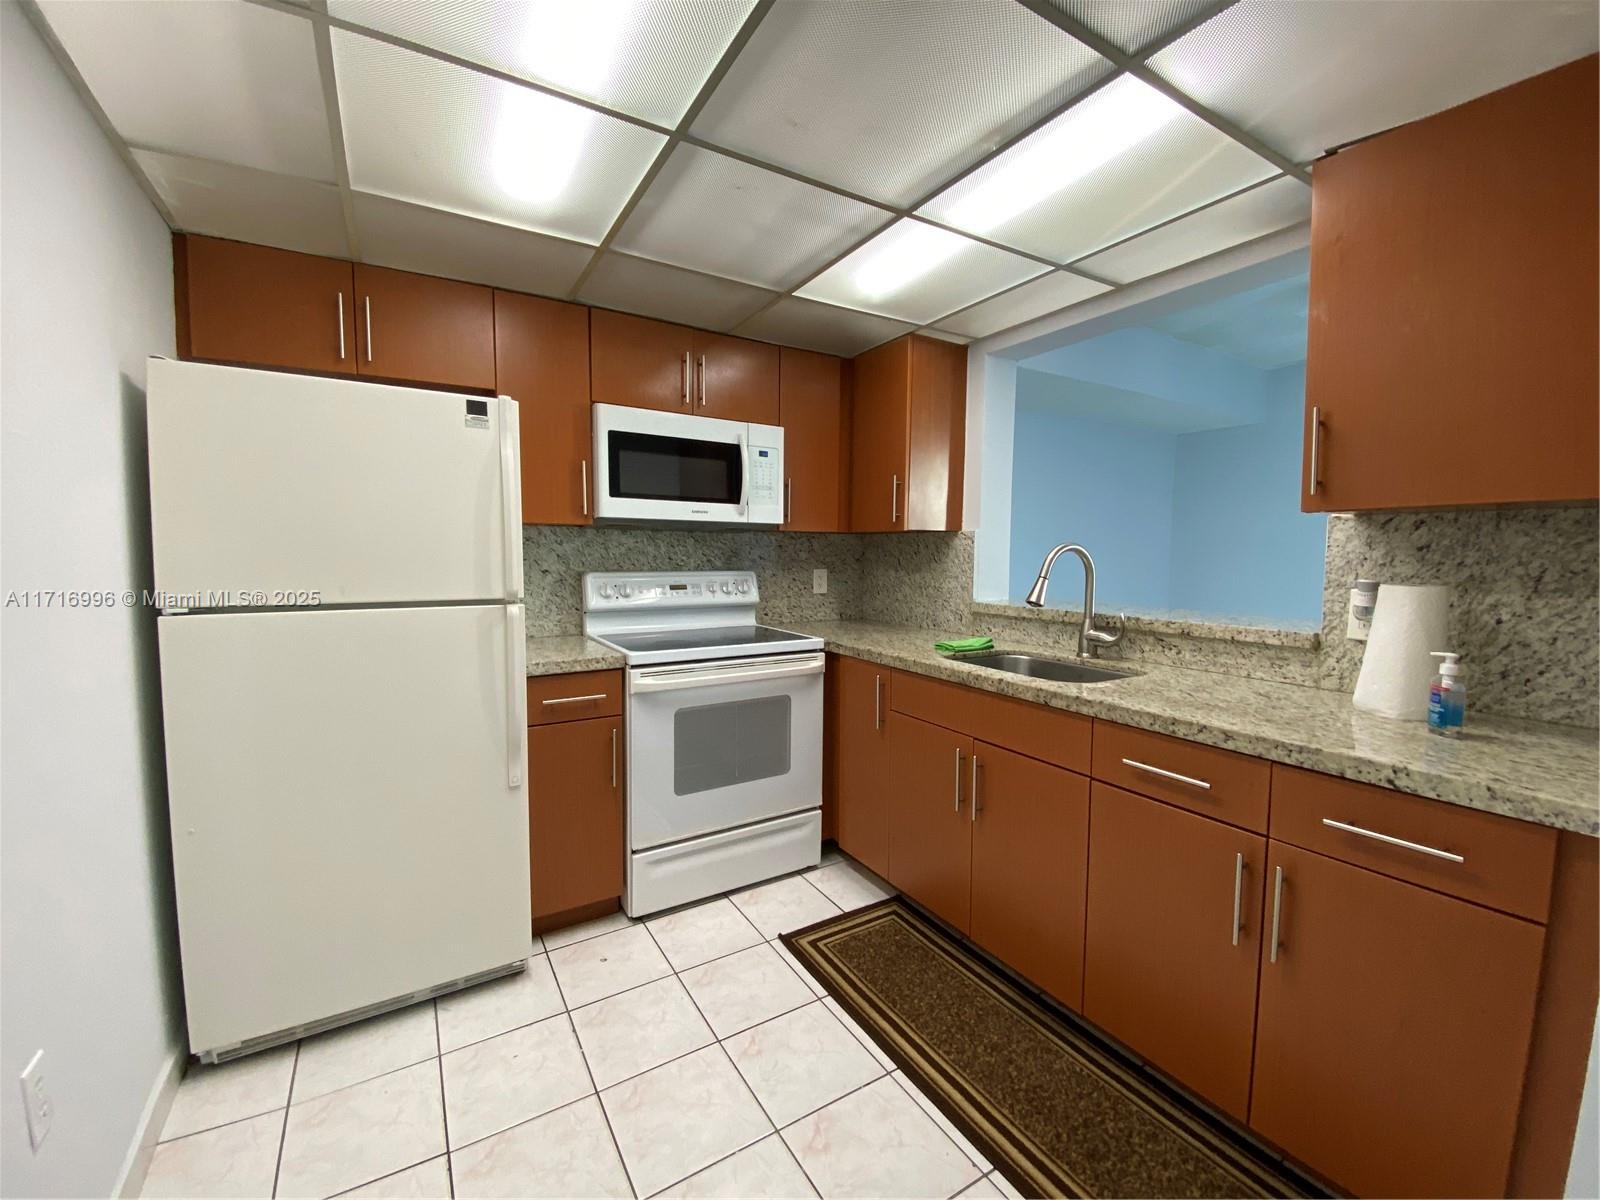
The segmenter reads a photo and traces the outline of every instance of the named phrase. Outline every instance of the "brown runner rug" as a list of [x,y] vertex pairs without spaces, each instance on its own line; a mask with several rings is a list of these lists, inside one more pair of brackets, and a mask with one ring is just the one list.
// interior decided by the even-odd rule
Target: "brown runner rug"
[[1015,1186],[1028,1195],[1078,1197],[1295,1197],[1327,1194],[1259,1151],[1214,1117],[1036,998],[897,897],[784,935],[782,941],[888,1054]]

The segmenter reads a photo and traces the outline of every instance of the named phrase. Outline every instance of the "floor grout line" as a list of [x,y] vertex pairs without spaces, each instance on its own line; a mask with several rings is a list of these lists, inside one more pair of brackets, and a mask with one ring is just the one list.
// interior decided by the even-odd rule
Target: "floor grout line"
[[455,1195],[449,1128],[448,1103],[444,1079],[442,1041],[440,1032],[437,999],[433,1003],[433,1011],[436,1053],[436,1062],[439,1080],[441,1109],[444,1138],[444,1153],[446,1164],[447,1182],[452,1200]]
[[280,1133],[280,1143],[274,1173],[271,1195],[277,1197],[287,1133],[287,1124],[293,1097],[294,1086],[301,1046],[298,1040],[295,1044],[294,1056],[291,1068],[289,1085],[283,1110],[283,1122]]

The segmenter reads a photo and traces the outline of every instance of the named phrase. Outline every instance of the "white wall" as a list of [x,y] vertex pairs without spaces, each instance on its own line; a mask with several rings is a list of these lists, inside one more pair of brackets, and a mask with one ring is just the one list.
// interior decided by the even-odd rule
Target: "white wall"
[[[6,1196],[106,1196],[116,1185],[143,1109],[180,1045],[153,613],[145,608],[32,609],[7,605],[0,613],[0,994],[0,1176]],[[144,357],[175,352],[169,232],[14,2],[0,3],[0,246],[0,595],[36,589],[135,589],[150,586],[143,399]],[[39,1047],[54,1108],[52,1131],[37,1156],[29,1148],[15,1079]]]
[[1600,1014],[1596,1014],[1596,1033],[1591,1046],[1586,1080],[1569,1168],[1565,1196],[1574,1200],[1589,1200],[1600,1195]]

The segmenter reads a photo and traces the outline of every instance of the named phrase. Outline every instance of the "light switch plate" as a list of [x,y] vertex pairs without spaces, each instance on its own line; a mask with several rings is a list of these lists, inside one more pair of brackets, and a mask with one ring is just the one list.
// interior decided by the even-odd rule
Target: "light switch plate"
[[826,569],[819,568],[813,570],[813,594],[825,594],[828,589],[827,573]]

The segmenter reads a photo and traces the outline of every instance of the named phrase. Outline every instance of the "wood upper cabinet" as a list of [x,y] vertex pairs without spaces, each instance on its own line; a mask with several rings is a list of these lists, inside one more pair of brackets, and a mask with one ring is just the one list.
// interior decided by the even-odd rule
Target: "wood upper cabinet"
[[854,531],[959,530],[962,524],[967,348],[919,335],[907,335],[856,357],[853,369],[850,503],[851,527]]
[[849,430],[845,404],[845,362],[838,357],[785,347],[780,350],[780,417],[784,431],[785,489],[785,529],[818,532],[839,532],[848,525]]
[[889,799],[889,881],[963,933],[970,929],[972,854],[972,825],[965,802],[973,741],[968,736],[896,712],[888,715],[891,764],[887,790]]
[[487,390],[496,388],[495,333],[493,293],[489,287],[361,264],[353,267],[358,311],[357,332],[358,370],[361,374],[390,379]]
[[494,292],[496,389],[518,401],[521,438],[522,523],[579,525],[591,523],[592,499],[589,308],[511,292]]
[[1270,931],[1263,944],[1251,1127],[1357,1196],[1505,1196],[1527,1060],[1544,936],[1543,927],[1275,841],[1268,860],[1270,898],[1278,869],[1284,873],[1276,962],[1272,960]]
[[772,344],[694,329],[692,350],[694,359],[695,412],[700,415],[767,425],[778,425],[780,421],[780,350]]
[[1314,172],[1302,507],[1327,511],[1590,499],[1600,494],[1600,418],[1597,414],[1597,214],[1600,210],[1596,56],[1591,56],[1368,140],[1318,162]]
[[827,739],[834,750],[830,783],[834,803],[835,835],[840,848],[881,876],[889,877],[889,806],[890,751],[888,729],[891,675],[888,668],[849,657],[829,656],[830,709],[825,715]]
[[687,327],[602,309],[593,309],[590,320],[592,398],[593,402],[690,413],[694,388],[693,331]]
[[327,372],[356,373],[356,310],[351,262],[190,234],[173,235],[178,353],[182,358]]
[[[1267,841],[1261,836],[1096,782],[1092,787],[1083,998],[1084,1015],[1186,1086],[1241,1121],[1248,1113]],[[1310,1090],[1316,1074],[1297,1078],[1295,1086]],[[1300,1036],[1317,1037],[1314,1025],[1297,1030]]]
[[972,829],[971,936],[977,943],[1073,1009],[1081,1008],[1085,893],[1089,829],[1089,780],[1073,773],[983,742],[974,744],[968,783],[968,811]]
[[528,788],[532,914],[537,919],[621,896],[624,882],[623,753],[620,717],[604,717],[534,726],[528,730],[529,784]]

